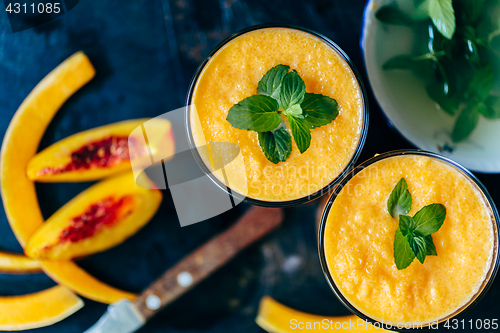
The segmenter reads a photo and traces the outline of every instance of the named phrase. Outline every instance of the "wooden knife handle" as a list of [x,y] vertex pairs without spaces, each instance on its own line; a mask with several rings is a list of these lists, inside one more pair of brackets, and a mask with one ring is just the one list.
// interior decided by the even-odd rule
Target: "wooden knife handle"
[[283,213],[281,209],[275,208],[251,207],[235,224],[225,231],[203,245],[174,266],[144,291],[134,302],[141,314],[148,319],[161,309],[174,301],[229,261],[242,250],[266,235],[280,225],[283,218]]

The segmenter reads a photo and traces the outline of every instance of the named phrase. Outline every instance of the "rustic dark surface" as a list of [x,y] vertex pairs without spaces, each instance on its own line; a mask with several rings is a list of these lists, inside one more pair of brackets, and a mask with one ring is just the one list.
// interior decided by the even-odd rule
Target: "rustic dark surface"
[[[361,0],[318,0],[314,1],[256,0],[226,0],[98,1],[82,0],[69,13],[38,27],[13,34],[5,12],[0,13],[0,138],[4,135],[10,120],[21,102],[38,82],[64,59],[76,51],[84,49],[97,69],[97,76],[64,105],[50,126],[41,144],[41,148],[76,132],[125,119],[156,116],[183,105],[189,81],[199,63],[212,47],[232,33],[249,26],[262,23],[289,23],[315,30],[334,40],[352,59],[368,84],[359,43],[365,1]],[[254,321],[259,299],[267,293],[287,305],[303,311],[324,315],[347,315],[347,311],[331,292],[321,272],[317,253],[315,212],[319,203],[315,202],[303,206],[286,209],[284,224],[271,236],[244,252],[227,266],[164,310],[139,332],[234,333],[263,332]],[[165,199],[156,217],[137,234],[118,247],[79,261],[82,267],[109,284],[135,292],[141,291],[184,256],[236,220],[247,207],[243,204],[237,208],[209,221],[183,228],[179,225],[169,193],[165,191]],[[413,147],[387,124],[368,86],[370,107],[370,124],[368,138],[360,162],[379,152]],[[37,187],[43,213],[46,218],[83,189],[91,184],[44,184]],[[85,307],[69,318],[53,326],[40,329],[35,332],[81,332],[93,324],[106,309],[105,305],[85,299]],[[33,275],[0,275],[0,295],[13,295],[35,292],[55,284],[42,273]],[[489,293],[465,318],[498,318],[498,300],[500,296],[500,283],[498,278]],[[0,208],[0,250],[22,252],[10,229],[2,208]],[[500,175],[478,175],[487,187],[495,200],[500,203]]]

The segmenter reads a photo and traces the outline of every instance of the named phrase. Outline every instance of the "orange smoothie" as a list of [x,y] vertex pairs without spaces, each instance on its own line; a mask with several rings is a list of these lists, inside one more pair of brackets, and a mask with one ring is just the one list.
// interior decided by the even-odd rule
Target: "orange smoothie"
[[[190,118],[193,137],[197,146],[201,146],[206,142],[230,142],[239,145],[244,161],[244,181],[240,183],[229,180],[229,187],[251,198],[266,201],[287,201],[305,197],[322,189],[338,177],[347,166],[355,153],[362,133],[364,114],[364,106],[361,89],[355,76],[348,63],[333,48],[317,37],[301,31],[287,28],[266,28],[246,33],[230,41],[217,52],[206,65],[196,82],[191,103],[195,106],[199,120],[198,124],[192,111]],[[245,98],[257,94],[258,82],[268,70],[279,64],[287,65],[296,70],[305,83],[307,92],[326,95],[336,100],[339,105],[339,114],[335,120],[327,125],[311,130],[311,144],[308,150],[301,155],[294,141],[290,157],[284,162],[274,164],[267,159],[259,146],[258,133],[234,128],[226,119],[230,108]],[[227,171],[231,175],[230,167]]]
[[[370,318],[387,323],[427,323],[441,319],[453,313],[469,302],[481,288],[490,271],[496,251],[494,219],[488,202],[477,186],[456,169],[436,159],[424,156],[411,155],[389,157],[372,164],[352,178],[340,192],[332,206],[326,221],[324,235],[324,252],[329,272],[342,294],[351,304]],[[441,228],[432,235],[438,256],[427,256],[423,265],[416,258],[406,269],[397,270],[394,257],[394,237],[399,222],[390,216],[387,210],[387,201],[392,190],[403,176],[406,180],[413,202],[408,215],[412,216],[423,207],[432,203],[440,203],[446,207],[446,218]]]

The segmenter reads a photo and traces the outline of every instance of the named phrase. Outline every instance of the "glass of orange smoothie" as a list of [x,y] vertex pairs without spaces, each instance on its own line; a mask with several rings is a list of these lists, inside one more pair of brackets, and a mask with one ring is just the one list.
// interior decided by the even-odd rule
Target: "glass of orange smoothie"
[[[367,161],[341,181],[330,198],[323,212],[319,233],[319,249],[320,259],[325,276],[332,289],[341,302],[355,314],[379,327],[400,331],[434,327],[462,313],[478,302],[492,283],[499,267],[499,215],[492,199],[485,188],[475,176],[459,164],[437,154],[418,150],[406,150],[381,154]],[[401,228],[401,217],[389,213],[389,199],[400,179],[404,178],[411,201],[407,206],[407,212],[398,212],[417,219],[417,213],[428,205],[440,204],[446,211],[443,224],[431,236],[435,247],[433,254],[428,253],[423,263],[416,259],[403,269],[394,261],[402,252],[396,241],[396,234]]]
[[[274,207],[284,207],[304,203],[315,199],[333,188],[354,165],[363,147],[368,127],[368,110],[365,90],[359,74],[346,54],[333,42],[324,36],[306,29],[287,25],[260,25],[243,30],[229,37],[212,50],[199,67],[191,83],[186,102],[186,124],[188,139],[200,166],[218,186],[239,199],[255,205]],[[311,138],[309,148],[302,154],[292,139],[290,156],[276,164],[267,158],[259,141],[259,133],[233,127],[227,120],[229,110],[245,98],[257,94],[259,82],[268,71],[278,65],[289,66],[289,72],[295,71],[304,81],[307,93],[321,94],[335,100],[338,104],[338,115],[330,124],[310,129]],[[197,147],[205,147],[215,142],[223,142],[238,145],[242,158],[240,167],[225,167],[225,173],[213,172],[210,157]],[[282,121],[290,133],[290,124],[282,114]]]

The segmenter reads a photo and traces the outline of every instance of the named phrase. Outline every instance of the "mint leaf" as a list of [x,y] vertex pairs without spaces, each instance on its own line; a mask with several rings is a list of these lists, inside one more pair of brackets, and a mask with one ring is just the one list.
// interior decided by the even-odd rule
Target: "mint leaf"
[[415,24],[412,18],[402,11],[395,5],[385,5],[378,10],[375,16],[382,22],[388,24],[401,25],[405,25],[409,26]]
[[456,95],[446,94],[445,91],[444,84],[441,82],[431,81],[426,87],[427,92],[430,98],[436,102],[442,110],[451,115],[455,115],[460,107],[460,102]]
[[480,108],[479,111],[483,116],[489,119],[499,119],[500,117],[500,97],[492,96],[490,96],[487,100],[484,108]]
[[310,93],[306,93],[302,102],[300,106],[305,116],[305,119],[310,125],[312,129],[326,125],[330,123],[337,117],[339,113],[338,108],[338,104],[335,99],[319,94]]
[[456,23],[455,12],[452,4],[452,0],[425,0],[420,6],[417,10],[417,12],[422,12],[426,9],[429,16],[433,22],[436,27],[443,36],[451,40],[455,32],[456,28]]
[[274,99],[268,96],[260,95],[254,95],[243,100],[231,108],[228,113],[227,119],[233,127],[240,129],[261,132],[271,131],[278,127],[281,122],[281,117],[278,113],[279,107],[278,102]]
[[282,82],[290,67],[286,65],[277,65],[269,70],[261,79],[258,84],[257,90],[259,94],[267,95],[277,99],[279,95]]
[[387,204],[388,212],[392,217],[397,218],[402,214],[406,214],[410,211],[412,202],[411,194],[408,190],[408,187],[405,179],[401,178],[394,188],[389,197]]
[[298,104],[296,104],[292,106],[284,113],[288,116],[289,115],[293,116],[297,118],[304,119],[304,113],[300,105]]
[[305,93],[305,83],[295,70],[286,74],[282,82],[280,93],[278,99],[280,107],[283,111],[287,111],[290,107],[296,104],[299,104],[303,101]]
[[468,137],[472,133],[476,126],[479,120],[479,113],[480,103],[472,107],[469,106],[463,109],[458,117],[457,117],[451,137],[454,142],[458,142],[462,141]]
[[305,152],[309,148],[311,140],[311,136],[309,124],[302,118],[296,117],[289,114],[287,117],[294,140],[301,154]]
[[425,260],[427,250],[426,249],[426,245],[425,240],[424,238],[419,236],[415,236],[411,233],[408,238],[410,246],[416,257],[419,261],[423,264]]
[[443,205],[439,204],[431,204],[424,207],[418,212],[417,212],[413,218],[416,224],[415,233],[420,236],[428,236],[438,231],[442,225],[446,217],[446,209]]
[[487,99],[492,89],[493,85],[494,76],[492,66],[488,65],[477,70],[472,79],[469,85],[469,88],[467,93],[468,99],[474,102],[481,102]]
[[399,218],[399,228],[404,237],[412,233],[416,226],[416,224],[412,217],[404,215],[400,215]]
[[396,266],[399,270],[407,268],[411,264],[415,258],[415,255],[409,244],[408,237],[403,235],[399,227],[395,232],[394,251],[394,255]]
[[267,159],[273,163],[276,164],[280,162],[286,161],[290,155],[292,148],[291,137],[285,127],[281,127],[273,132],[272,131],[264,132],[259,132],[258,135],[259,143]]
[[422,238],[424,239],[426,246],[426,255],[438,256],[437,255],[437,254],[435,246],[433,242],[433,239],[431,235],[429,235]]

